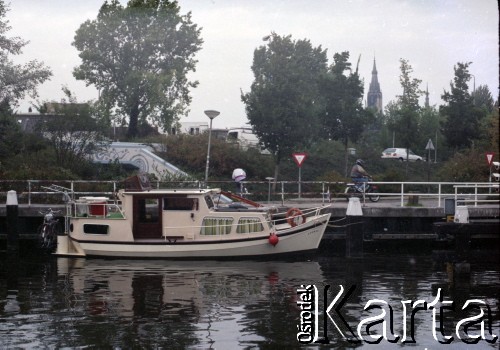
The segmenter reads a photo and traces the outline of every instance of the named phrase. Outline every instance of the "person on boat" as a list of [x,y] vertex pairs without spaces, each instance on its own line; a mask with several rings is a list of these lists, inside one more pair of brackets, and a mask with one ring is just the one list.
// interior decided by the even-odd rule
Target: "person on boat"
[[364,185],[364,183],[369,181],[371,177],[369,173],[364,169],[364,161],[361,159],[357,159],[351,170],[351,171],[350,175],[354,183]]
[[243,169],[239,168],[235,168],[237,169],[234,169],[232,174],[232,178],[235,182],[237,191],[240,195],[243,195],[243,186],[242,181],[246,179],[246,173]]

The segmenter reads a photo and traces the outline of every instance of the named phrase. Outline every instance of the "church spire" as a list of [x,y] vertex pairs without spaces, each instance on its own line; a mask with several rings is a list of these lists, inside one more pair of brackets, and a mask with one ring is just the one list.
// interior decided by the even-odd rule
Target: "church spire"
[[377,73],[378,73],[376,68],[376,64],[375,57],[373,63],[372,76],[375,75],[373,76],[377,77]]
[[429,97],[428,86],[428,82],[427,84],[426,91],[425,96],[426,94],[425,103],[425,108],[429,108]]
[[382,113],[382,94],[378,80],[378,73],[376,67],[376,62],[374,57],[372,73],[372,78],[369,86],[369,90],[367,96],[367,102],[368,100],[367,106],[370,108],[374,108],[378,113]]

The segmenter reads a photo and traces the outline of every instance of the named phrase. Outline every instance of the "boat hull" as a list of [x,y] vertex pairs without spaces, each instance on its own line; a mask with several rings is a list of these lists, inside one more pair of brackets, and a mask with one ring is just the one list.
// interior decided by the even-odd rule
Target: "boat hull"
[[269,236],[263,236],[224,240],[188,241],[184,240],[175,242],[166,240],[119,242],[106,241],[78,240],[66,235],[58,237],[58,247],[55,255],[64,256],[85,256],[127,258],[169,258],[178,259],[252,257],[264,256],[271,257],[279,255],[300,254],[316,250],[319,246],[331,214],[323,214],[313,220],[302,225],[277,231],[276,234],[280,240],[273,246],[269,241]]

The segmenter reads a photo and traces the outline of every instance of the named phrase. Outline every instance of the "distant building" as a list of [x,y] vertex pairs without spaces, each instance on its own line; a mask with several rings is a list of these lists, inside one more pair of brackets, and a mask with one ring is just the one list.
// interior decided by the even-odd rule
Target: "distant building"
[[184,122],[180,123],[180,128],[172,132],[172,134],[181,134],[198,135],[206,131],[209,127],[208,122]]
[[[198,135],[209,131],[209,122],[182,122],[179,129],[173,128],[171,134],[173,135],[177,134],[181,134]],[[218,139],[225,140],[227,133],[228,129],[220,129],[212,128],[212,137]]]
[[65,102],[61,103],[55,102],[47,102],[49,103],[44,103],[40,110],[43,114],[55,114],[62,113],[60,112],[66,110],[70,109],[76,113],[81,110],[86,109],[90,107],[88,103],[71,103]]
[[374,59],[372,73],[372,78],[370,83],[368,92],[367,97],[367,107],[375,109],[378,113],[382,113],[383,109],[382,100],[382,94],[378,80],[378,71],[377,73],[375,58]]
[[[27,113],[14,114],[13,116],[20,126],[22,131],[28,133],[39,133],[40,129],[39,127],[41,123],[52,121],[58,118],[67,118],[63,115],[54,113],[66,104],[52,103],[47,103],[45,109],[46,113],[33,112],[31,107],[29,108],[29,112]],[[111,140],[117,141],[126,139],[128,128],[127,126],[120,126],[114,125],[102,131]],[[86,104],[68,104],[66,105],[74,106],[83,108],[87,106]],[[153,135],[159,134],[156,130],[151,128],[148,132]]]
[[32,133],[37,132],[37,128],[41,123],[53,120],[64,116],[65,115],[60,113],[66,108],[73,108],[74,113],[78,115],[78,111],[89,107],[88,103],[64,103],[50,102],[45,104],[40,108],[40,112],[33,112],[32,107],[29,106],[28,113],[13,114],[14,117],[20,125],[23,132]]

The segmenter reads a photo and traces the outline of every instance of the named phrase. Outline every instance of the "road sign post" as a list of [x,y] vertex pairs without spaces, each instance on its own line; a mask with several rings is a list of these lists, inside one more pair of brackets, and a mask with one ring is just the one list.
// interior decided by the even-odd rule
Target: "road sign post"
[[428,174],[427,181],[430,182],[430,152],[435,149],[431,139],[429,138],[428,142],[425,149],[428,150],[427,160],[428,166]]
[[[493,153],[495,152],[487,152],[486,154],[486,158],[489,168],[489,182],[491,186],[492,178],[492,162],[495,154]],[[491,187],[490,185],[489,192],[491,195]]]
[[292,155],[293,157],[295,162],[299,168],[298,190],[298,197],[300,200],[301,196],[301,167],[303,163],[307,157],[307,154],[305,153],[293,153]]

